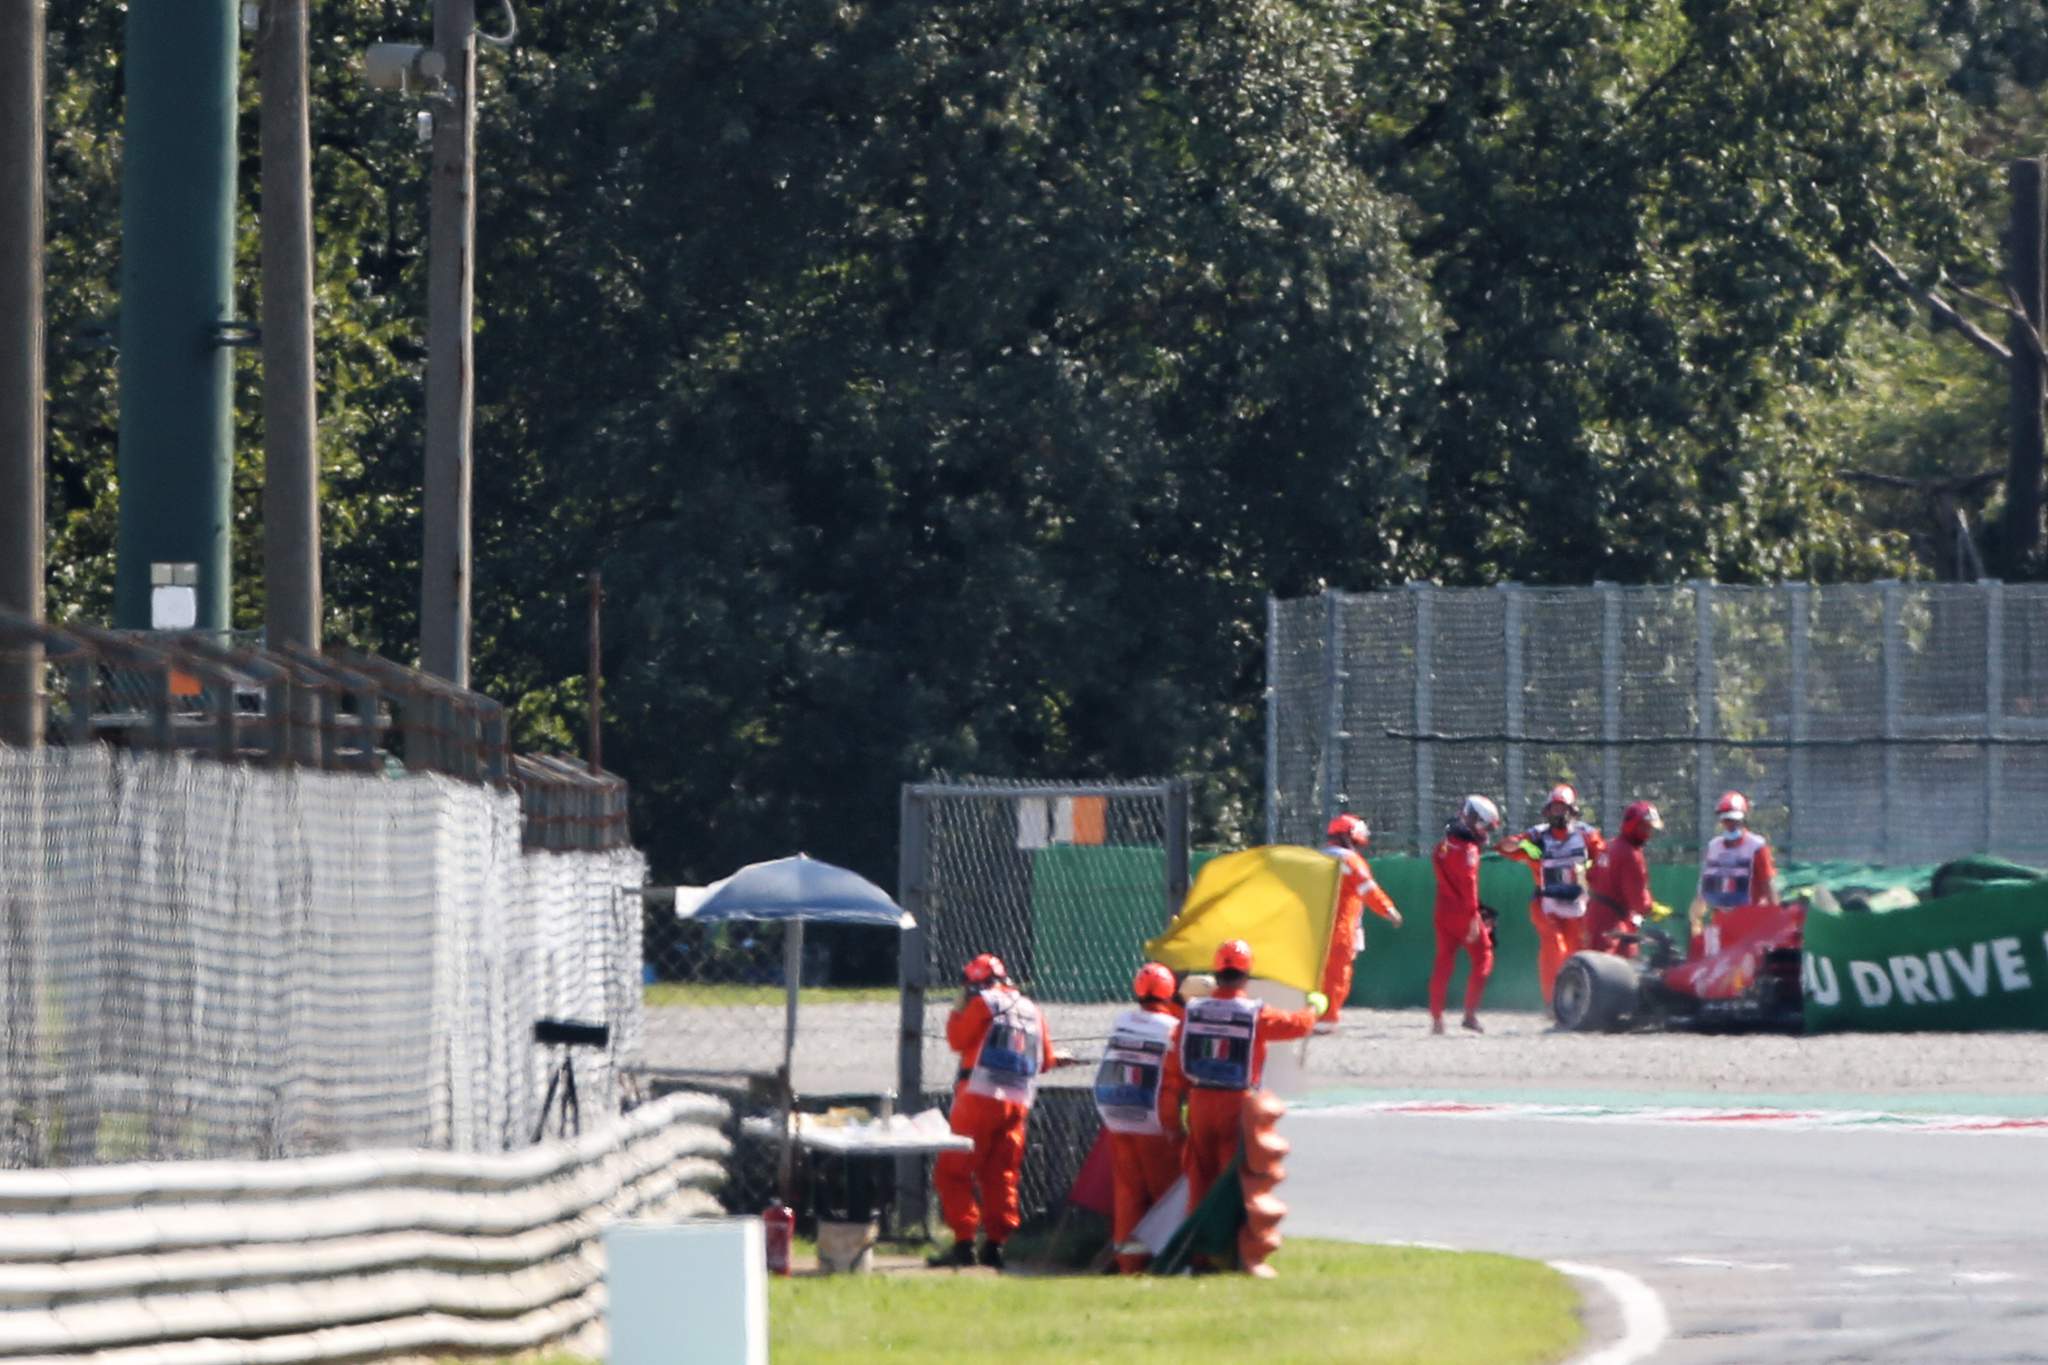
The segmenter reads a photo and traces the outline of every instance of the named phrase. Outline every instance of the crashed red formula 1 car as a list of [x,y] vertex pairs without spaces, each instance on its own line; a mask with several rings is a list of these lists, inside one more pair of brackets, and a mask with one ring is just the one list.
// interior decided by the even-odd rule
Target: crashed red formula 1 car
[[1749,1029],[1797,1032],[1802,1029],[1801,962],[1805,909],[1804,905],[1752,905],[1718,912],[1711,927],[1682,954],[1666,933],[1647,923],[1637,933],[1618,936],[1623,952],[1580,951],[1559,969],[1553,991],[1553,1012],[1560,1028],[1577,1031],[1611,1031],[1634,1028]]

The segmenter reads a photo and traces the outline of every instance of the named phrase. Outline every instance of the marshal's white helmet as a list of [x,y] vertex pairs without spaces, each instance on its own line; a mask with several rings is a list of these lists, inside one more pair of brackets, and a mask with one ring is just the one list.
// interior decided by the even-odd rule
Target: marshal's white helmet
[[1473,794],[1465,798],[1459,818],[1469,827],[1479,832],[1500,826],[1501,818],[1495,803],[1483,795]]

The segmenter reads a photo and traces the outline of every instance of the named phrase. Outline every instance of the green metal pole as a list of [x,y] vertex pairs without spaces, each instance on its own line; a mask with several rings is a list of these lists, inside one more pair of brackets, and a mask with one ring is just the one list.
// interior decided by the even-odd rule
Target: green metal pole
[[236,172],[235,121],[239,50],[236,0],[131,0],[127,22],[120,347],[119,515],[115,623],[120,628],[149,627],[152,563],[189,563],[198,565],[197,626],[213,630],[229,626],[229,549],[232,452],[231,357],[219,329],[231,320]]

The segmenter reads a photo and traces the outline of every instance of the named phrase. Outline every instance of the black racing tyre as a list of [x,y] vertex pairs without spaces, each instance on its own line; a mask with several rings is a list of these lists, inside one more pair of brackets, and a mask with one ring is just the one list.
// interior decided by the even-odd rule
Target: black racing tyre
[[1560,969],[1553,985],[1553,1011],[1559,1028],[1571,1031],[1607,1031],[1626,1026],[1639,1007],[1640,987],[1637,969],[1630,961],[1606,952],[1582,951],[1572,955]]

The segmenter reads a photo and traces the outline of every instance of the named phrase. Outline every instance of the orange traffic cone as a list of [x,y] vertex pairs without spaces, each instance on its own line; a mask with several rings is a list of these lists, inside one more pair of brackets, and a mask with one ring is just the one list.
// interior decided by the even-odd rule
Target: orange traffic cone
[[1287,1212],[1286,1206],[1274,1193],[1274,1188],[1286,1176],[1283,1161],[1291,1145],[1273,1129],[1286,1106],[1275,1095],[1263,1091],[1248,1095],[1242,1113],[1243,1144],[1239,1175],[1244,1194],[1246,1219],[1238,1240],[1239,1268],[1255,1276],[1268,1279],[1277,1273],[1266,1262],[1282,1243],[1279,1224]]

